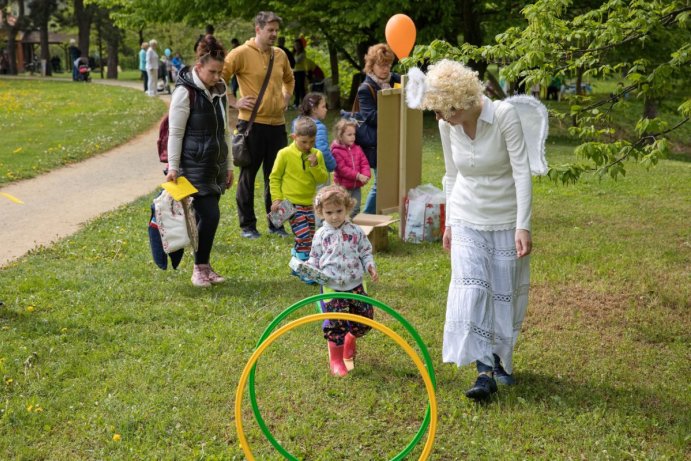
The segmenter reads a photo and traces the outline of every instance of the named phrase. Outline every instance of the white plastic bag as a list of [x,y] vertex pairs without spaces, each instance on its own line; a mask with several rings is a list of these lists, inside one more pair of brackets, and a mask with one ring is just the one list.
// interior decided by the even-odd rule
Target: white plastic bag
[[406,199],[406,219],[403,237],[404,241],[412,243],[420,243],[424,241],[438,241],[442,239],[445,223],[445,193],[440,189],[430,184],[425,184],[410,190]]

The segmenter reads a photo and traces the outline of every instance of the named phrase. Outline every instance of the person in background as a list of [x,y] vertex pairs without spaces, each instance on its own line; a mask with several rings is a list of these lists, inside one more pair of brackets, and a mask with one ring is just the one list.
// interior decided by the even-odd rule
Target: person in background
[[364,70],[366,77],[363,83],[358,87],[357,96],[361,113],[368,133],[366,138],[371,140],[369,145],[361,145],[374,172],[374,182],[367,197],[363,213],[376,214],[376,180],[377,158],[377,92],[382,89],[392,88],[395,83],[400,83],[400,76],[390,70],[395,56],[387,44],[377,44],[370,47],[365,57],[365,66]]
[[233,184],[233,169],[229,156],[230,134],[228,127],[227,87],[221,77],[225,55],[222,45],[212,36],[208,35],[197,45],[197,60],[193,67],[182,67],[172,95],[169,113],[169,137],[168,141],[169,165],[166,180],[177,181],[178,176],[185,176],[198,191],[194,196],[193,205],[197,219],[199,241],[191,281],[195,287],[205,287],[224,282],[224,278],[214,271],[210,264],[210,255],[220,217],[219,203],[221,196]]
[[70,59],[70,63],[72,63],[72,75],[73,81],[78,81],[78,68],[74,65],[75,61],[81,57],[81,51],[76,45],[75,39],[70,39],[69,44],[68,51]]
[[148,86],[147,95],[152,96],[152,97],[157,95],[158,70],[159,68],[159,56],[156,51],[157,47],[157,41],[153,39],[149,41],[149,47],[146,53],[146,67],[148,79],[147,78]]
[[[237,130],[244,131],[248,123],[266,74],[271,56],[274,60],[269,82],[247,142],[252,156],[252,164],[241,168],[236,195],[240,228],[244,238],[255,239],[260,237],[257,227],[257,221],[254,209],[254,184],[259,169],[263,167],[264,181],[264,198],[265,214],[269,213],[272,203],[269,181],[269,176],[273,168],[277,152],[287,145],[285,112],[294,88],[294,77],[285,53],[274,46],[282,19],[276,13],[261,11],[255,18],[255,36],[230,52],[226,58],[223,73],[224,80],[229,83],[231,76],[237,76],[241,95],[239,99],[230,95],[228,104],[239,110]],[[289,237],[283,227],[276,227],[269,221],[269,232],[282,237]]]
[[517,111],[511,104],[501,100],[493,101],[483,95],[484,88],[476,72],[455,61],[444,59],[429,67],[422,108],[436,112],[446,168],[443,183],[446,194],[446,224],[442,246],[451,253],[451,281],[448,294],[443,341],[443,361],[461,366],[475,361],[478,375],[474,385],[466,391],[466,396],[477,401],[486,399],[497,390],[497,383],[511,385],[515,383],[513,375],[513,351],[526,313],[530,278],[532,180],[526,144]]
[[139,53],[139,69],[141,73],[141,79],[143,83],[144,92],[148,92],[148,74],[146,66],[147,55],[147,51],[149,46],[148,42],[142,42],[141,47]]
[[[237,93],[239,89],[238,80],[237,81],[237,76],[234,75],[231,80],[230,85],[232,95],[237,98]],[[239,40],[237,38],[233,38],[232,40],[231,38],[231,49],[237,48],[240,44]]]
[[172,67],[171,72],[172,70],[172,80],[174,84],[177,80],[178,75],[184,64],[180,54],[179,52],[175,52],[171,61]]
[[207,24],[205,27],[205,32],[204,34],[200,34],[196,42],[195,41],[194,50],[195,54],[196,54],[199,43],[204,40],[207,35],[211,35],[213,36],[215,32],[215,27],[211,24]]
[[[326,167],[328,172],[332,172],[336,167],[336,162],[331,152],[328,137],[328,131],[323,121],[326,117],[328,110],[325,96],[321,93],[309,93],[304,98],[299,108],[300,116],[310,117],[317,125],[317,130],[315,146],[323,155]],[[299,116],[293,123],[299,119]]]
[[293,66],[293,70],[295,82],[295,91],[294,106],[299,107],[301,102],[305,95],[307,68],[307,59],[305,47],[306,42],[304,38],[300,37],[294,40],[294,51],[295,65]]
[[294,68],[295,64],[295,59],[293,54],[292,51],[285,47],[285,37],[281,36],[277,38],[278,47],[286,53],[286,57],[287,56],[290,63],[291,68]]

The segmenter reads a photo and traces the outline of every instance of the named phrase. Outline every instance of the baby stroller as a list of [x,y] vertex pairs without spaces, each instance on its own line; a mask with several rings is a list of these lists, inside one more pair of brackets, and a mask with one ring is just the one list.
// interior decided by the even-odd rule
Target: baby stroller
[[90,68],[88,64],[88,59],[84,57],[81,57],[75,60],[74,65],[77,69],[77,81],[89,82],[91,80],[90,75]]
[[171,93],[171,89],[170,84],[171,80],[169,68],[167,59],[162,59],[159,64],[158,73],[157,90],[160,94],[165,92],[170,95]]

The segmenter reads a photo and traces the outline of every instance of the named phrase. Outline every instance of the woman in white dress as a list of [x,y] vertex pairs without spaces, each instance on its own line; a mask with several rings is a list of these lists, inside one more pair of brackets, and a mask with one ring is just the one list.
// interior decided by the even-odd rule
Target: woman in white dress
[[446,194],[446,227],[443,239],[443,247],[451,253],[452,273],[448,296],[442,360],[462,366],[476,361],[478,379],[465,395],[476,400],[486,399],[497,390],[497,384],[514,384],[512,357],[514,347],[526,312],[529,284],[529,257],[532,247],[530,228],[532,189],[531,173],[526,145],[518,114],[510,103],[491,100],[483,95],[484,88],[476,73],[458,62],[443,60],[429,68],[421,108],[436,111],[445,160],[446,171],[443,181]]

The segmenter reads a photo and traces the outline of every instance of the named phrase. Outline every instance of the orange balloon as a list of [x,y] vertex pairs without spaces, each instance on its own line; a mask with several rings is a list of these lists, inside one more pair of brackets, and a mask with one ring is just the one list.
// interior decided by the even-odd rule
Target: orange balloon
[[416,37],[416,28],[414,23],[411,18],[404,14],[396,14],[389,19],[386,25],[385,32],[387,43],[399,59],[407,57],[413,48]]

